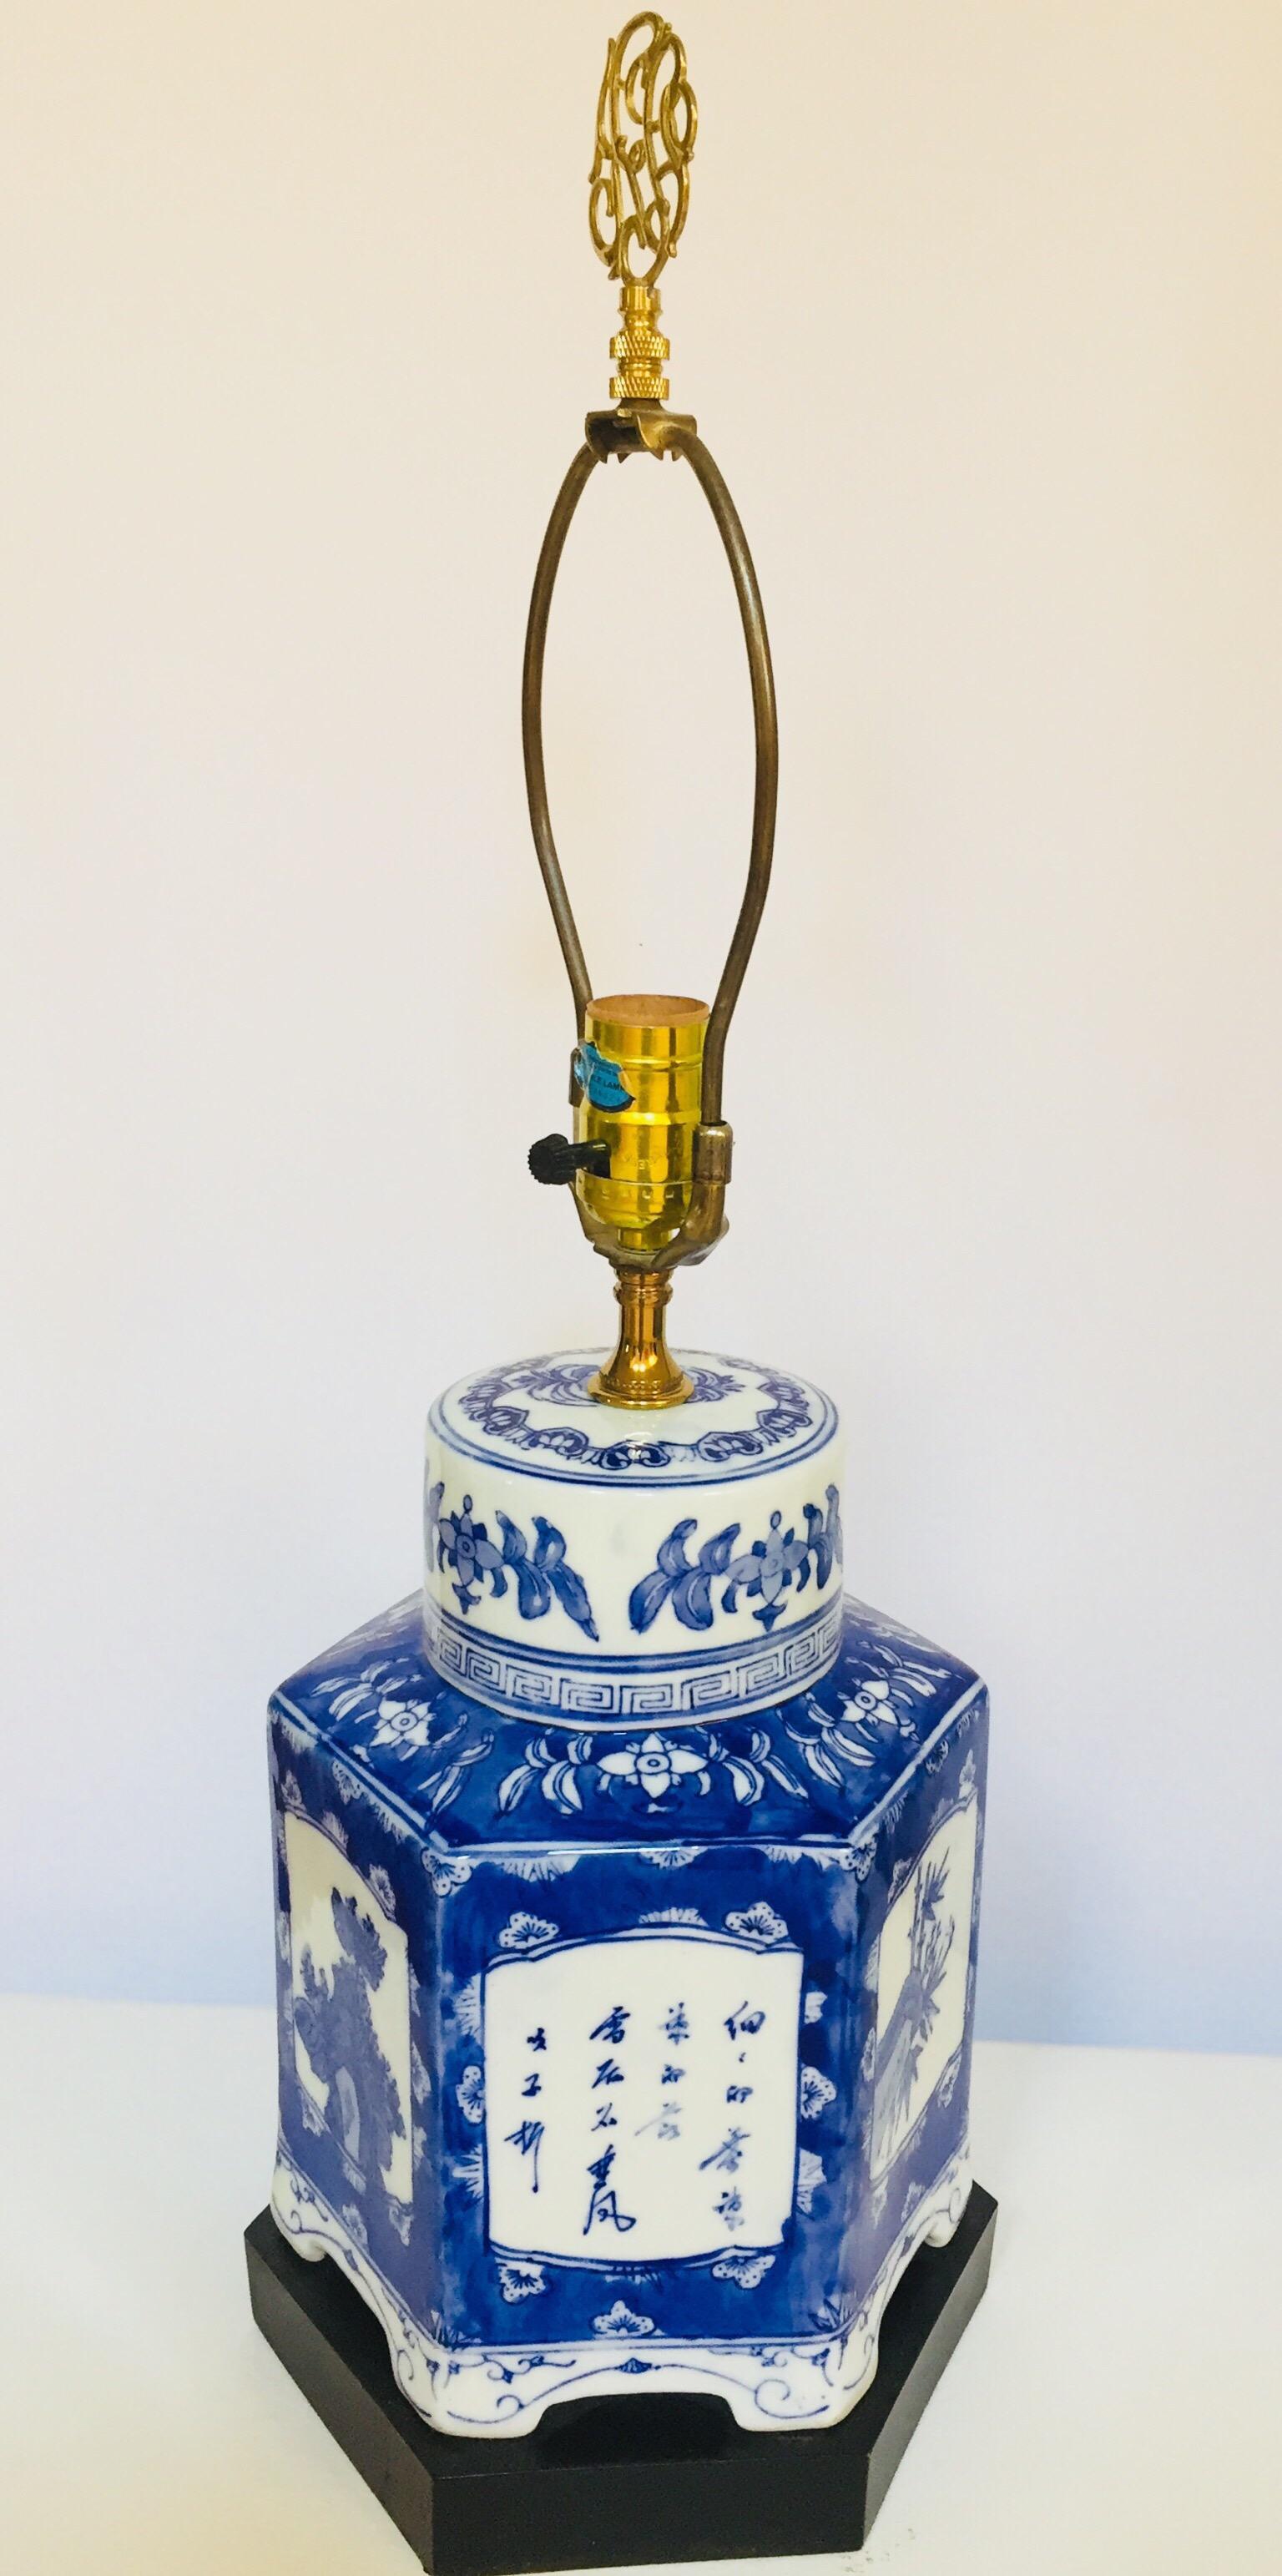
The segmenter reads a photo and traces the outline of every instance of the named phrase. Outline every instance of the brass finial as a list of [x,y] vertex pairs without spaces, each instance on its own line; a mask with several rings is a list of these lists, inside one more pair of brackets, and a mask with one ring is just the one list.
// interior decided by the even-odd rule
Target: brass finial
[[657,324],[661,305],[656,281],[670,257],[675,255],[688,210],[688,167],[696,139],[697,105],[687,75],[685,48],[668,22],[651,10],[633,16],[608,46],[596,120],[596,152],[590,176],[589,221],[594,247],[620,286],[621,327],[609,344],[616,369],[610,388],[614,401],[663,402],[670,389],[663,369],[671,346]]

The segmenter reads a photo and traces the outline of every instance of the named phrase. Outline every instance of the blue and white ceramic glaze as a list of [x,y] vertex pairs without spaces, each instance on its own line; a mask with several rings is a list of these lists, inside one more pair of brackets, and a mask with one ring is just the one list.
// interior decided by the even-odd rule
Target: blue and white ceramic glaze
[[[466,1381],[434,1410],[429,1455],[429,1606],[455,1593],[456,1628],[483,1606],[493,1660],[485,1696],[442,1671],[442,1634],[416,1595],[303,1669],[272,1700],[281,2078],[274,2214],[300,2253],[338,2259],[385,2327],[397,2385],[434,2427],[461,2435],[521,2435],[561,2398],[627,2390],[713,2392],[752,2430],[837,2423],[871,2384],[883,2306],[915,2248],[953,2234],[969,2190],[967,2110],[987,1722],[983,1685],[956,1659],[850,1600],[821,1679],[757,1705],[741,1680],[717,1703],[643,1697],[654,1649],[667,1687],[682,1588],[697,1639],[727,1624],[723,1671],[733,1671],[754,1611],[758,1656],[837,1578],[815,1544],[786,1561],[753,1552],[777,1509],[794,1551],[835,1477],[833,1408],[798,1382],[723,1361],[693,1364],[739,1385],[626,1427],[580,1398],[584,1356]],[[523,1705],[507,1654],[524,1618],[548,1636],[549,1671],[601,1689],[599,1712],[542,1695]],[[728,1432],[756,1447],[710,1447],[721,1407]],[[653,1539],[693,1519],[680,1554]],[[604,1650],[585,1668],[571,1637]],[[713,1563],[699,1553],[737,1523]]]
[[768,1707],[823,1675],[838,1655],[841,1593],[841,1436],[831,1400],[793,1376],[717,1356],[681,1354],[695,1393],[680,1409],[650,1415],[597,1404],[586,1390],[601,1353],[568,1353],[465,1378],[434,1405],[428,1427],[425,1484],[425,1635],[434,1665],[492,1708],[528,1711],[567,1723],[628,1729],[641,1717],[679,1721]]

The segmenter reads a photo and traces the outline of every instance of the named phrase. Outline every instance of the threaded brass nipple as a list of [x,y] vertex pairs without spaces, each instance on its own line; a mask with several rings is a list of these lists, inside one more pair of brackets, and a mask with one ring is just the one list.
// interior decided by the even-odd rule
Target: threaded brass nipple
[[617,401],[667,401],[670,380],[662,371],[670,353],[670,342],[657,326],[661,300],[657,289],[641,282],[627,282],[620,291],[621,328],[610,340],[610,354],[617,371],[611,380],[610,395]]

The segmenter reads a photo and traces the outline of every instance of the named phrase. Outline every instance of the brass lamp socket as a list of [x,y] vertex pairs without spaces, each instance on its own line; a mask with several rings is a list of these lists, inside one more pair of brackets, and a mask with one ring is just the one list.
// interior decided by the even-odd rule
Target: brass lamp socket
[[618,994],[590,1000],[585,1011],[583,1039],[576,1054],[575,1142],[603,1142],[609,1147],[609,1175],[580,1171],[575,1184],[580,1201],[593,1218],[615,1230],[621,1249],[636,1254],[660,1250],[674,1239],[688,1213],[694,1178],[694,1138],[700,1119],[704,1044],[709,1016],[708,1005],[690,997],[659,994]]

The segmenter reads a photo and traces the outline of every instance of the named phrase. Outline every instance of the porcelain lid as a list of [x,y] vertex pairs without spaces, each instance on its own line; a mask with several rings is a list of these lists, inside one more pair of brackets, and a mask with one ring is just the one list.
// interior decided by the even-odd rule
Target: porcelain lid
[[483,1700],[566,1724],[629,1725],[644,1715],[694,1723],[718,1711],[746,1713],[786,1698],[827,1671],[837,1651],[841,1599],[840,1440],[831,1399],[793,1375],[714,1355],[680,1353],[696,1392],[682,1407],[644,1414],[598,1404],[586,1390],[601,1353],[575,1351],[489,1370],[460,1381],[433,1406],[426,1440],[424,1617],[427,1652],[439,1672]]
[[648,1414],[602,1405],[587,1394],[588,1380],[606,1355],[592,1351],[550,1355],[471,1375],[449,1389],[431,1410],[430,1426],[459,1456],[548,1480],[579,1484],[698,1485],[735,1481],[809,1459],[832,1440],[837,1411],[828,1396],[797,1377],[750,1362],[701,1353],[677,1353],[696,1390],[684,1406]]

